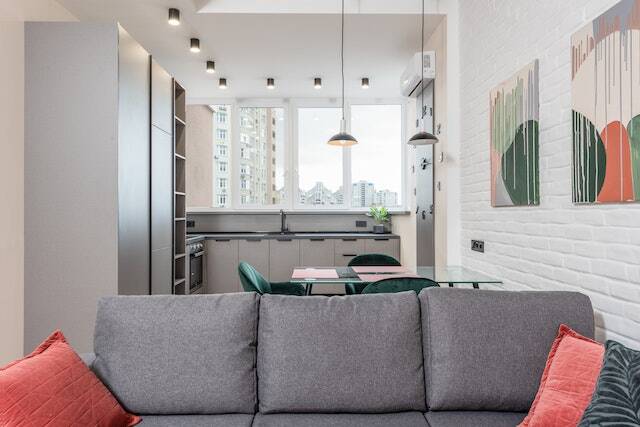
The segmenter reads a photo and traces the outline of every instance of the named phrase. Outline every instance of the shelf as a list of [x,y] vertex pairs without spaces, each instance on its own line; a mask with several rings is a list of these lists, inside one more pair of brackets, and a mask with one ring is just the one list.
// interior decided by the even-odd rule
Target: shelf
[[176,153],[174,154],[176,158],[183,160],[186,160],[185,156],[184,156],[180,154]]
[[176,190],[175,195],[180,196],[185,196],[185,193],[183,192],[179,192],[177,191]]
[[175,280],[174,285],[175,286],[176,286],[185,282],[187,280],[184,278],[180,279]]
[[178,259],[182,258],[186,256],[186,253],[179,253],[181,254],[176,254],[174,258],[174,259]]
[[182,125],[186,125],[186,122],[181,118],[177,116],[174,116],[175,121],[180,124]]
[[177,217],[173,220],[178,221],[186,221],[186,217]]

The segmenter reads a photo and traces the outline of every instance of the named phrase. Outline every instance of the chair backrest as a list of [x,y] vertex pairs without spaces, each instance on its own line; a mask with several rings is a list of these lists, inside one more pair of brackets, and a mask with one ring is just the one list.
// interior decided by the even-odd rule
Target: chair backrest
[[414,290],[418,294],[423,288],[435,287],[439,287],[438,283],[426,278],[412,277],[407,277],[405,278],[388,278],[377,281],[366,286],[362,292],[363,294],[380,293],[394,293]]
[[388,255],[382,254],[377,254],[374,253],[370,254],[365,254],[359,255],[351,259],[351,260],[348,264],[349,267],[356,266],[401,266],[400,262],[393,257]]
[[238,270],[242,286],[245,292],[256,292],[260,294],[266,294],[271,293],[271,285],[255,268],[242,260],[238,266]]

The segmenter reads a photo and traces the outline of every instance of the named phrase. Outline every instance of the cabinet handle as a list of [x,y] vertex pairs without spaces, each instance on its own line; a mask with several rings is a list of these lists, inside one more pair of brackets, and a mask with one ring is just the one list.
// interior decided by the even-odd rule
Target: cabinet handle
[[353,242],[358,240],[354,238],[353,238],[342,238],[342,241],[349,242]]
[[374,238],[375,241],[388,241],[391,239],[387,238]]
[[216,242],[230,242],[231,239],[215,239]]
[[310,241],[325,241],[325,239],[323,238],[311,238]]
[[355,254],[343,254],[344,257],[354,257],[358,255]]
[[290,238],[279,238],[275,240],[283,242],[289,242],[293,240]]
[[257,238],[249,238],[245,240],[248,242],[259,242],[263,239]]

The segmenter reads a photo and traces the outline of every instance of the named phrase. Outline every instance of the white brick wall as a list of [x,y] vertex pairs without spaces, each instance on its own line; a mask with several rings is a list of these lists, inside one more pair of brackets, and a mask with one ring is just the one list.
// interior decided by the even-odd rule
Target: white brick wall
[[[573,32],[617,2],[613,0],[540,0],[461,0],[459,14],[460,33],[461,151],[461,225],[462,264],[502,278],[505,289],[578,290],[590,296],[596,311],[597,339],[615,339],[640,350],[640,204],[596,206],[574,206],[571,201],[571,160],[570,37]],[[541,206],[526,208],[490,208],[489,122],[488,113],[490,89],[536,58],[540,59],[540,162]],[[485,240],[485,254],[470,251],[470,239]]]

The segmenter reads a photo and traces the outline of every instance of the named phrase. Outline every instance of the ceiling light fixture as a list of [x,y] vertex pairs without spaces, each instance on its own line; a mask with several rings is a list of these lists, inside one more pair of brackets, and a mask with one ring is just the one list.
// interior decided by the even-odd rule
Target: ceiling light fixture
[[361,80],[361,85],[362,89],[368,89],[369,87],[369,78],[367,77],[363,77]]
[[197,38],[191,38],[190,41],[190,50],[191,52],[196,53],[200,52],[200,40]]
[[206,61],[206,72],[211,74],[215,73],[215,62],[210,60],[208,61]]
[[219,88],[223,90],[227,89],[227,79],[225,78],[220,78],[219,81]]
[[341,70],[342,92],[342,118],[340,122],[340,132],[329,139],[327,143],[334,146],[351,146],[357,144],[358,142],[355,138],[346,131],[345,112],[345,98],[344,69],[344,16],[345,18],[344,9],[344,0],[341,3],[342,8],[341,15]]
[[275,83],[274,78],[267,78],[267,86],[266,84],[267,89],[272,90],[275,88]]
[[432,145],[438,142],[438,138],[425,130],[425,121],[426,109],[424,101],[424,48],[424,31],[425,11],[424,0],[421,0],[422,2],[421,40],[421,80],[420,84],[421,88],[421,127],[419,131],[409,139],[408,144],[413,146]]
[[316,78],[318,77],[314,78],[314,88],[317,89],[321,89],[322,87],[322,82],[321,78]]
[[170,8],[168,11],[168,24],[173,26],[177,26],[180,25],[180,12],[178,9],[174,8]]

